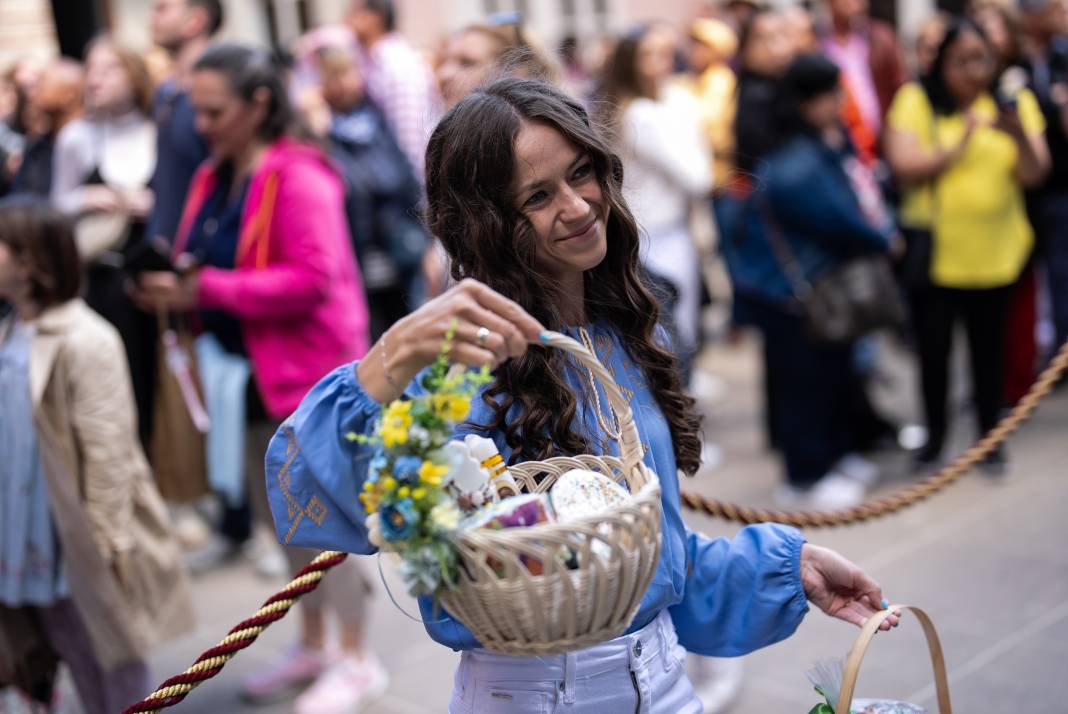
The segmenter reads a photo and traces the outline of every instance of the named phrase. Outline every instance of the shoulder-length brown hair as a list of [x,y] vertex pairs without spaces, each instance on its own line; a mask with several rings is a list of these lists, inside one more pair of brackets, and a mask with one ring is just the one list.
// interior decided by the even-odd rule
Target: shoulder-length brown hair
[[141,55],[125,46],[109,35],[98,35],[86,46],[85,53],[86,61],[93,49],[102,48],[107,49],[114,53],[122,66],[130,82],[136,107],[142,114],[149,115],[152,108],[154,89],[147,66]]
[[15,258],[29,266],[30,297],[41,309],[61,304],[80,295],[83,280],[82,267],[69,220],[44,200],[36,197],[15,196],[0,201],[0,242],[8,248]]
[[[623,165],[592,125],[585,109],[550,84],[529,80],[505,78],[462,99],[440,122],[430,138],[426,160],[427,224],[451,256],[453,278],[475,278],[514,300],[549,329],[565,327],[559,307],[567,298],[535,262],[536,240],[530,223],[514,205],[512,190],[515,161],[514,142],[524,122],[547,123],[590,157],[609,210],[606,229],[608,249],[603,261],[585,274],[585,309],[588,320],[605,322],[618,333],[630,357],[640,367],[670,428],[678,468],[692,475],[700,465],[699,422],[692,399],[682,392],[676,358],[657,341],[659,306],[639,273],[639,230],[622,196]],[[536,349],[501,366],[484,398],[494,411],[493,423],[479,426],[504,431],[513,462],[592,452],[587,439],[573,430],[577,397],[564,379],[566,360],[560,352]]]

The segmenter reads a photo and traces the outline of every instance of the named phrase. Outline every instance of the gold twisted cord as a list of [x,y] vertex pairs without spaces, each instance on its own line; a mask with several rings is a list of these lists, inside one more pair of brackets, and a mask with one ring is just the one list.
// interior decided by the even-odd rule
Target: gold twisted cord
[[[1068,342],[1066,342],[1014,409],[977,443],[945,468],[928,478],[888,495],[854,507],[837,511],[781,511],[773,509],[758,509],[722,501],[685,491],[680,494],[683,505],[711,516],[748,524],[771,521],[802,527],[828,527],[856,523],[892,513],[923,500],[956,481],[1006,440],[1034,411],[1068,369]],[[347,553],[323,551],[280,591],[268,599],[254,615],[235,626],[219,644],[205,652],[185,671],[168,679],[152,694],[125,710],[123,714],[155,714],[180,702],[201,683],[217,675],[236,653],[252,644],[266,627],[285,616],[300,597],[318,587],[324,574],[347,558]]]
[[938,472],[916,483],[879,498],[848,508],[835,511],[782,510],[754,508],[724,501],[687,491],[681,493],[682,504],[687,507],[713,517],[745,523],[775,522],[800,527],[830,527],[856,523],[893,513],[927,498],[955,482],[996,449],[1034,412],[1038,405],[1052,390],[1068,369],[1068,342],[1066,342],[1032,385],[1028,392],[998,424],[973,446]]

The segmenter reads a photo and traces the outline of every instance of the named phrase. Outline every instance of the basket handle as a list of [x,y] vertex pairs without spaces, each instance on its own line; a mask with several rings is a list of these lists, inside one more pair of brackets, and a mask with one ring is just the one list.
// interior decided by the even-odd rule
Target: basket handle
[[629,402],[624,398],[618,385],[609,372],[594,355],[582,344],[570,337],[554,331],[544,331],[540,338],[540,344],[560,349],[574,356],[582,365],[590,370],[603,386],[609,403],[614,410],[619,421],[621,433],[621,457],[628,471],[638,466],[644,456],[640,438]]
[[913,613],[920,622],[925,634],[930,653],[935,680],[939,714],[952,714],[944,656],[938,635],[929,616],[921,608],[905,605],[891,605],[870,618],[862,629],[849,654],[844,668],[842,684],[835,714],[849,714],[860,667],[866,652],[880,625],[895,612],[907,610]]

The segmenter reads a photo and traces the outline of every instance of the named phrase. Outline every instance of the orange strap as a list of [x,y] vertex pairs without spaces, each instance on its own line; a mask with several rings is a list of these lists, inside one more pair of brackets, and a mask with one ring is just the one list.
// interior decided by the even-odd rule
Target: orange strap
[[275,171],[267,176],[256,213],[242,232],[236,256],[236,264],[241,265],[249,252],[255,247],[255,268],[261,268],[266,267],[268,261],[270,242],[270,235],[277,196],[279,177]]

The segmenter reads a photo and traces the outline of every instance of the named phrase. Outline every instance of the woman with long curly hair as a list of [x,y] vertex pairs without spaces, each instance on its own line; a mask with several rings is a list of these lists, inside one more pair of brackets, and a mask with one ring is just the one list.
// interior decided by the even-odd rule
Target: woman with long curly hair
[[[495,378],[458,432],[488,435],[511,462],[582,453],[617,453],[610,411],[601,411],[588,373],[559,352],[526,349],[548,327],[587,341],[629,397],[646,453],[644,462],[660,477],[663,505],[663,553],[628,634],[585,650],[551,657],[507,657],[485,651],[469,630],[424,598],[419,604],[431,638],[462,653],[449,708],[450,712],[543,711],[547,702],[564,702],[574,711],[701,712],[682,665],[683,649],[709,655],[739,655],[788,637],[798,625],[810,600],[828,613],[859,625],[881,605],[880,586],[833,551],[809,545],[795,529],[772,524],[748,527],[732,540],[710,539],[687,530],[681,516],[677,471],[693,474],[699,466],[698,420],[691,400],[681,392],[675,356],[664,348],[658,305],[640,276],[638,229],[621,193],[623,168],[580,105],[545,83],[509,78],[469,95],[445,116],[431,137],[427,154],[428,225],[449,253],[457,286],[395,324],[360,362],[339,367],[314,388],[275,436],[267,453],[269,494],[279,536],[289,544],[373,553],[357,496],[367,474],[367,445],[341,437],[348,432],[369,433],[383,403],[417,391],[416,376],[434,360],[450,327],[456,331],[450,355],[455,362],[495,367]],[[286,504],[317,499],[316,519],[302,518]]]

